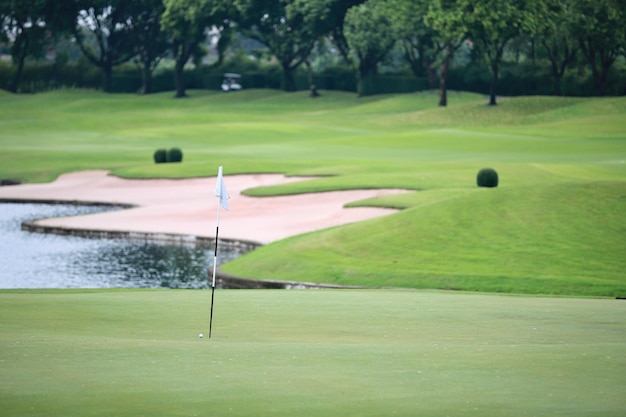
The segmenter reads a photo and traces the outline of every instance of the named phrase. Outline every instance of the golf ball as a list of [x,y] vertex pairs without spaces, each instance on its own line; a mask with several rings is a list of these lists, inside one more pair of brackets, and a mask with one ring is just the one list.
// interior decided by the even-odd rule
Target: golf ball
[[203,338],[203,334],[201,332],[198,336],[199,338]]

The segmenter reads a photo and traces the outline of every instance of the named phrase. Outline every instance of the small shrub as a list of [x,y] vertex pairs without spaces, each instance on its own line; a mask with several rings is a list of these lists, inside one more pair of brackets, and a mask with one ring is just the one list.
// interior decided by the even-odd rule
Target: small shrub
[[183,156],[182,151],[178,148],[171,148],[167,153],[167,162],[182,162]]
[[167,151],[164,149],[159,149],[155,151],[154,156],[154,162],[157,163],[163,163],[167,162]]
[[486,187],[493,188],[498,186],[498,174],[494,169],[490,168],[484,168],[479,171],[477,177],[477,185],[480,187]]

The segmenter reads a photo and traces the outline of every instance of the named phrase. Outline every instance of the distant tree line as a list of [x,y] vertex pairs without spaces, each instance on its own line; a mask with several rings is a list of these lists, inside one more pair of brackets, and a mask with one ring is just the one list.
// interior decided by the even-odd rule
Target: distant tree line
[[254,41],[264,49],[246,51],[258,60],[271,60],[280,70],[280,87],[285,91],[297,91],[301,74],[305,73],[311,94],[316,96],[321,67],[349,68],[355,75],[356,90],[360,96],[377,93],[382,71],[408,74],[426,82],[427,88],[439,88],[439,105],[447,105],[447,88],[465,74],[481,68],[489,75],[489,103],[495,105],[503,69],[531,72],[538,68],[549,70],[549,86],[538,90],[561,96],[565,76],[570,71],[582,77],[588,74],[594,95],[624,94],[626,43],[626,0],[226,0],[0,0],[0,51],[12,56],[11,79],[2,83],[9,91],[18,92],[26,63],[41,60],[64,44],[79,51],[80,58],[101,73],[102,91],[113,92],[113,70],[133,63],[141,72],[141,93],[154,92],[155,69],[166,59],[171,63],[176,97],[185,97],[187,68],[191,61],[200,66],[207,54],[207,39],[214,39],[212,68],[226,68],[229,62],[242,58],[233,52],[243,39]]

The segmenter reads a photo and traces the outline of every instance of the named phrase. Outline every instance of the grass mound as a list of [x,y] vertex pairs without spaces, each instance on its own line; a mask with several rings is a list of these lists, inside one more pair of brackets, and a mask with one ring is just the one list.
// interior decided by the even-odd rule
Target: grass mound
[[[247,90],[234,95],[192,90],[186,100],[173,100],[170,93],[145,96],[104,94],[82,91],[57,91],[40,95],[0,95],[0,177],[29,181],[50,181],[63,172],[90,169],[109,169],[118,175],[137,178],[213,176],[217,166],[224,165],[229,174],[268,172],[321,177],[311,181],[247,190],[247,195],[262,196],[362,188],[404,188],[416,192],[350,204],[404,208],[404,212],[375,221],[334,229],[271,245],[223,267],[226,271],[254,278],[286,279],[363,285],[604,296],[624,295],[624,251],[622,219],[626,213],[623,196],[626,179],[626,98],[515,97],[502,100],[498,106],[488,106],[483,95],[450,92],[448,108],[438,108],[436,92],[357,98],[352,94],[328,91],[313,101],[303,92],[288,94],[273,90]],[[150,156],[154,150],[173,146],[185,150],[185,164],[154,164]],[[499,173],[498,190],[476,190],[476,171],[489,165]]]
[[622,182],[592,182],[583,184],[573,183],[472,191],[437,193],[430,200],[427,192],[419,193],[423,204],[387,217],[288,239],[259,249],[249,255],[230,262],[223,268],[229,273],[260,278],[305,281],[318,276],[325,282],[346,285],[366,285],[378,287],[430,288],[544,294],[581,294],[599,296],[616,296],[626,294],[626,286],[622,271],[626,269],[626,246],[620,221],[626,211],[626,184]]

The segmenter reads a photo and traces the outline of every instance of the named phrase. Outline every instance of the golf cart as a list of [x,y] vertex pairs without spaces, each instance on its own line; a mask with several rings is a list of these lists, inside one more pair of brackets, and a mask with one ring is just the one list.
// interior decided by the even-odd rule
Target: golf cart
[[242,88],[240,81],[242,75],[234,73],[225,73],[221,86],[221,88],[224,92],[235,91],[241,90]]

